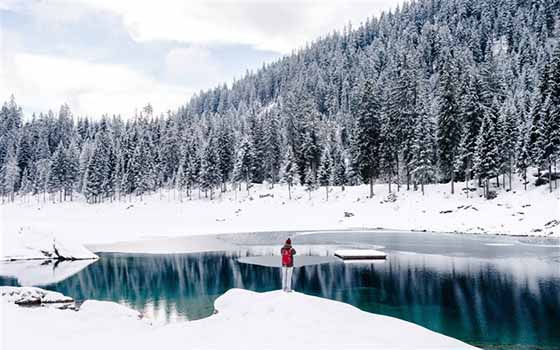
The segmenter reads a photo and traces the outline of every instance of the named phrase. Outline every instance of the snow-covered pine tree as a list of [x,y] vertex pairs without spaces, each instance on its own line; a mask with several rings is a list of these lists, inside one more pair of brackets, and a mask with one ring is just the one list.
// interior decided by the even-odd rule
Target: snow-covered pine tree
[[292,186],[299,184],[299,169],[291,147],[288,147],[282,168],[282,181],[286,183],[288,186],[289,199],[291,200],[291,190]]
[[478,135],[473,169],[476,176],[483,180],[484,184],[484,196],[488,199],[490,195],[489,184],[491,178],[497,175],[498,165],[498,159],[499,155],[496,131],[496,111],[489,107],[485,112],[481,127]]
[[445,180],[451,182],[451,193],[454,194],[455,169],[455,165],[461,134],[461,126],[459,117],[456,93],[456,86],[457,76],[455,73],[453,58],[448,54],[444,62],[440,78],[440,86],[438,92],[439,113],[437,132],[437,137],[439,164]]
[[332,152],[333,167],[332,174],[332,186],[341,186],[341,189],[343,192],[347,183],[347,177],[346,179],[347,171],[346,160],[342,150],[342,147],[337,140],[333,143]]
[[313,171],[312,167],[308,167],[306,171],[305,182],[306,191],[308,192],[309,198],[310,200],[312,191],[314,191],[316,186],[316,177]]
[[54,203],[55,193],[59,192],[59,201],[62,202],[63,191],[66,175],[67,170],[66,151],[62,142],[61,141],[53,154],[51,158],[50,165],[49,177],[47,187],[48,185],[48,190],[52,197]]
[[434,155],[434,147],[435,143],[434,138],[434,126],[430,116],[428,113],[420,113],[415,128],[411,163],[412,173],[415,183],[420,182],[422,194],[425,194],[424,188],[425,184],[432,180],[435,174]]
[[257,115],[256,106],[249,114],[247,121],[249,130],[249,136],[248,141],[250,141],[251,149],[251,156],[253,160],[251,166],[251,182],[262,183],[265,178],[265,153],[264,134],[262,117]]
[[222,187],[221,191],[224,192],[227,190],[227,183],[230,179],[233,170],[234,164],[234,138],[231,129],[226,126],[225,124],[221,124],[217,132],[218,135],[216,140],[217,144],[218,165],[218,169],[220,180]]
[[221,181],[221,177],[219,171],[219,162],[216,144],[215,136],[210,136],[210,138],[203,150],[201,161],[201,165],[199,179],[201,190],[205,191],[205,196],[207,196],[207,191],[210,191],[210,200],[214,199],[213,198],[213,192],[215,187],[219,185]]
[[128,168],[129,174],[129,180],[132,184],[131,189],[136,195],[142,198],[145,193],[149,193],[155,189],[157,173],[156,170],[152,151],[153,149],[152,140],[146,131],[144,134],[140,136],[132,157]]
[[320,161],[322,151],[319,139],[319,118],[318,114],[313,107],[308,104],[304,116],[304,124],[302,142],[302,149],[305,167],[306,167],[306,184],[307,182],[307,169],[309,167],[316,183],[317,173]]
[[325,147],[322,155],[318,172],[318,178],[320,186],[325,186],[326,192],[326,201],[328,201],[329,187],[332,183],[333,175],[333,170],[332,157],[330,147]]
[[380,163],[380,170],[388,184],[389,193],[391,193],[392,189],[391,185],[393,181],[394,174],[397,166],[396,162],[397,158],[396,156],[398,147],[397,131],[397,121],[392,119],[391,115],[385,114],[382,118],[380,143],[379,147]]
[[543,148],[541,159],[548,165],[548,173],[549,189],[552,193],[552,179],[553,163],[555,166],[557,158],[560,154],[560,42],[556,47],[552,56],[550,62],[545,102],[544,103],[541,114],[541,130],[540,135],[543,139],[539,143]]
[[527,185],[528,181],[527,176],[527,170],[530,165],[529,139],[529,134],[526,132],[521,132],[517,148],[517,152],[516,161],[515,165],[517,170],[517,174],[521,176],[523,180],[524,189],[527,190]]
[[265,114],[264,125],[264,138],[265,160],[265,179],[270,182],[273,188],[275,183],[278,181],[278,176],[282,161],[280,128],[279,117],[276,111],[273,111]]
[[1,169],[1,183],[2,199],[8,198],[9,201],[14,201],[16,189],[16,185],[19,179],[20,173],[20,169],[17,164],[17,156],[13,153],[8,154],[5,162]]
[[25,200],[27,195],[33,192],[33,185],[29,167],[26,167],[24,171],[21,178],[21,186],[20,186],[18,194],[22,196],[23,196],[24,200]]
[[246,182],[246,188],[248,195],[249,193],[250,185],[252,181],[253,172],[252,172],[254,160],[251,142],[248,137],[244,137],[241,141],[238,147],[235,164],[233,171],[233,180],[235,183]]
[[192,190],[197,183],[199,177],[201,165],[201,160],[199,156],[198,147],[197,141],[192,137],[186,144],[186,148],[184,151],[185,156],[184,166],[186,167],[185,172],[185,179],[187,191],[187,194],[190,200],[192,197]]
[[468,68],[465,73],[466,75],[462,92],[459,108],[462,118],[462,131],[456,157],[455,170],[459,173],[463,172],[465,177],[465,182],[467,197],[469,193],[469,182],[472,177],[473,160],[476,147],[476,143],[483,117],[483,108],[480,84],[476,75],[472,68]]
[[77,141],[72,139],[68,148],[65,155],[66,163],[66,170],[63,187],[64,187],[65,197],[69,194],[71,202],[73,199],[73,192],[76,187],[79,180],[80,172],[80,154]]
[[370,186],[370,197],[373,197],[373,181],[379,176],[380,170],[380,162],[381,120],[379,113],[380,106],[376,98],[372,81],[367,81],[364,86],[362,97],[362,102],[355,117],[357,121],[354,131],[356,134],[353,139],[354,143],[353,147],[354,153],[354,162],[364,182],[368,182]]
[[[512,190],[512,176],[515,165],[515,161],[516,147],[518,143],[518,133],[519,123],[517,119],[518,114],[515,107],[513,99],[510,98],[503,103],[500,113],[500,120],[499,124],[501,129],[500,135],[501,139],[500,145],[501,161],[502,162],[501,169],[503,175],[508,174],[509,190]],[[505,189],[505,179],[504,178],[503,185]]]

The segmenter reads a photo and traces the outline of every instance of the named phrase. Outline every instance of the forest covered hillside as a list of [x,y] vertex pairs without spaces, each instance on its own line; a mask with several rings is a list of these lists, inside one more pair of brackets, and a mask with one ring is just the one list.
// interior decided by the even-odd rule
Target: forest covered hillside
[[[211,198],[235,184],[268,183],[304,184],[310,192],[320,186],[340,186],[382,182],[392,188],[423,189],[426,183],[451,182],[451,192],[457,192],[453,182],[471,180],[491,199],[494,185],[511,188],[512,174],[554,188],[560,143],[560,0],[417,0],[375,18],[366,19],[360,26],[333,32],[239,80],[192,96],[187,104],[162,116],[154,115],[149,104],[136,116],[101,116],[94,118],[74,116],[66,104],[56,114],[51,112],[27,117],[12,97],[0,110],[0,188],[3,201],[33,194],[42,200],[69,201],[77,192],[93,203],[172,188],[190,196],[195,188]],[[539,168],[536,179],[526,173],[529,167]]]

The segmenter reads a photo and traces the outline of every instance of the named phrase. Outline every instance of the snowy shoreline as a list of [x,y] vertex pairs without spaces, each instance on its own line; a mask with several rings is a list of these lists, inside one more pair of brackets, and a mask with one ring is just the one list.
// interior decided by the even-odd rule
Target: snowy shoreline
[[[408,349],[412,348],[437,349],[477,349],[458,340],[396,318],[364,312],[348,304],[297,293],[286,293],[279,291],[259,293],[238,289],[231,289],[215,301],[216,314],[204,319],[161,326],[154,325],[136,311],[112,302],[88,300],[81,305],[78,311],[48,307],[23,308],[13,303],[18,300],[25,302],[25,297],[35,302],[69,301],[63,295],[34,288],[9,287],[2,294],[3,318],[10,321],[4,324],[4,344],[7,349],[75,349],[78,343],[82,349],[116,348],[123,346],[136,349],[152,349],[156,347],[170,347],[182,344],[191,348],[227,348],[234,344],[235,348],[254,349],[285,349],[282,333],[288,332],[291,347],[300,348],[304,345],[311,348],[334,349],[353,347],[358,348]],[[29,329],[33,329],[34,337],[28,337]],[[402,337],[404,331],[408,336]]]
[[[292,232],[325,230],[374,229],[476,234],[489,234],[499,236],[527,236],[560,238],[560,190],[548,194],[548,188],[541,187],[499,192],[497,199],[489,200],[474,195],[469,198],[462,194],[450,195],[448,184],[426,186],[426,197],[419,192],[401,190],[390,197],[386,185],[379,184],[374,187],[376,195],[369,199],[367,186],[347,187],[343,192],[339,187],[330,189],[329,201],[325,200],[324,188],[312,193],[311,199],[303,187],[293,188],[291,201],[286,186],[277,185],[272,190],[266,185],[255,185],[250,193],[229,191],[212,200],[196,197],[191,200],[179,201],[173,192],[157,193],[139,200],[109,202],[93,205],[81,201],[57,203],[37,203],[19,198],[16,202],[0,206],[3,236],[0,256],[2,260],[17,258],[42,258],[40,251],[51,246],[54,240],[79,250],[81,246],[95,246],[155,239],[251,232],[287,231]],[[83,252],[76,257],[85,257]]]

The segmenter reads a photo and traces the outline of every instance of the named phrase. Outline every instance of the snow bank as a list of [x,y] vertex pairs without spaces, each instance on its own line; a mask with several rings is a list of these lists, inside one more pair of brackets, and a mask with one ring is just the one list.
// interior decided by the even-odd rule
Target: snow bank
[[[42,231],[38,231],[30,226],[21,226],[18,228],[9,228],[3,233],[0,260],[20,260],[43,259],[71,260],[88,259],[96,259],[97,255],[94,254],[87,249],[74,238],[67,236],[61,239],[53,234]],[[64,221],[60,221],[60,225],[64,226]]]
[[[138,350],[164,348],[222,349],[285,349],[287,341],[291,349],[334,349],[357,348],[380,349],[476,349],[467,344],[405,321],[364,312],[350,305],[297,293],[286,293],[279,291],[258,293],[237,289],[232,289],[216,300],[217,314],[205,319],[155,327],[144,319],[139,320],[137,312],[110,302],[85,302],[78,312],[39,308],[23,308],[4,302],[4,349],[69,349],[130,348]],[[33,329],[33,337],[29,336],[29,329]]]
[[75,274],[96,261],[91,259],[73,261],[43,260],[21,260],[5,262],[0,262],[0,276],[11,277],[17,279],[18,284],[22,286],[35,286],[48,285],[62,281]]

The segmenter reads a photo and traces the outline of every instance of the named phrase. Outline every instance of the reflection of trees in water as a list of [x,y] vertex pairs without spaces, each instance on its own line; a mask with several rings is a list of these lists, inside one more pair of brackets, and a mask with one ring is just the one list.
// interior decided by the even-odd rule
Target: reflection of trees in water
[[[557,276],[536,279],[526,276],[519,277],[519,273],[529,273],[530,269],[505,270],[497,268],[491,262],[485,263],[464,261],[460,266],[453,263],[436,269],[417,260],[392,255],[387,263],[368,265],[327,264],[302,267],[294,271],[295,286],[296,290],[349,303],[367,311],[399,317],[475,344],[505,343],[526,344],[560,344],[560,331],[557,326],[560,313],[560,282]],[[235,256],[213,254],[167,255],[126,255],[104,254],[99,261],[65,281],[46,287],[80,299],[120,300],[141,311],[153,306],[157,310],[164,310],[167,315],[177,312],[193,319],[211,315],[215,298],[231,288],[244,288],[256,291],[280,289],[279,269],[268,267],[238,263]]]
[[[469,342],[479,344],[554,344],[553,348],[560,346],[560,328],[558,324],[560,313],[560,277],[557,265],[552,265],[547,276],[541,273],[540,278],[518,275],[531,273],[531,269],[496,266],[490,260],[459,258],[460,265],[453,264],[435,269],[419,260],[413,261],[408,258],[392,256],[386,264],[356,265],[334,264],[302,268],[297,276],[296,289],[304,284],[307,293],[349,303],[367,311],[398,317]],[[525,260],[519,260],[516,264],[524,264]]]

